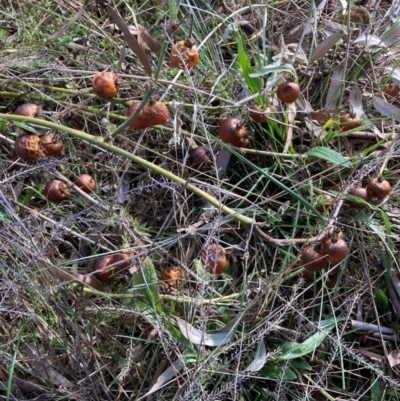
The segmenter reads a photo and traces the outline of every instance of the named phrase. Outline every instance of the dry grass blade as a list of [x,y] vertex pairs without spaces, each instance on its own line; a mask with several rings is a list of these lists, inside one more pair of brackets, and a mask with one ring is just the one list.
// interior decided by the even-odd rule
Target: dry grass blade
[[143,65],[145,70],[150,77],[152,76],[152,71],[151,66],[146,54],[138,42],[131,33],[128,27],[125,23],[123,19],[119,16],[117,12],[109,6],[106,6],[106,11],[109,16],[123,33],[126,42],[132,51],[136,54],[140,61]]
[[318,60],[326,54],[344,35],[344,33],[340,32],[336,32],[329,36],[318,45],[314,51],[313,55],[312,56],[312,61],[314,61]]
[[74,17],[71,21],[70,21],[63,27],[60,30],[50,37],[52,39],[56,39],[61,36],[70,29],[72,25],[80,19],[83,13],[84,9],[83,6],[79,11]]

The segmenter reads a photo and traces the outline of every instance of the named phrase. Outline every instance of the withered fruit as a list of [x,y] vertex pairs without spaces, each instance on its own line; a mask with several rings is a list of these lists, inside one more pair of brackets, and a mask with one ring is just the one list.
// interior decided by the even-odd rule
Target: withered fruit
[[310,246],[303,250],[300,257],[300,261],[302,266],[307,270],[311,272],[321,271],[327,266],[328,262],[327,257],[323,254],[315,250],[314,246]]
[[273,114],[271,110],[268,106],[260,106],[258,105],[254,107],[254,111],[250,111],[249,115],[252,120],[259,123],[266,123],[271,116],[273,116]]
[[344,235],[342,231],[341,231],[339,227],[330,227],[327,231],[326,238],[324,239],[329,239],[333,238],[340,239],[344,239]]
[[[369,193],[366,188],[360,187],[354,187],[356,188],[351,188],[348,193],[353,196],[359,197],[367,202],[371,199]],[[346,202],[350,207],[358,209],[362,208],[365,206],[363,204],[348,200]]]
[[229,266],[229,262],[226,257],[225,250],[222,246],[215,244],[208,246],[202,250],[201,255],[201,262],[205,270],[210,273],[215,274],[221,274],[227,270]]
[[[143,108],[138,114],[130,123],[131,126],[137,129],[143,129],[157,125],[161,125],[167,121],[169,117],[169,112],[167,106],[162,102],[156,100],[152,98]],[[127,111],[127,116],[130,116],[139,108],[140,102],[133,102],[129,107]]]
[[277,88],[276,95],[281,102],[286,103],[291,103],[295,101],[299,96],[301,91],[300,90],[300,86],[293,82],[284,82],[280,84],[279,84]]
[[344,239],[338,238],[331,238],[323,243],[322,249],[322,253],[328,257],[331,261],[338,262],[344,260],[348,252],[348,248],[347,244]]
[[380,176],[371,180],[367,185],[367,190],[370,195],[370,196],[375,197],[378,199],[382,199],[389,195],[390,191],[391,191],[391,187],[390,183],[381,176]]
[[49,132],[41,137],[40,140],[40,145],[43,149],[43,153],[47,156],[59,156],[61,153],[63,149],[64,145],[62,140],[61,137],[53,132]]
[[208,157],[206,149],[202,146],[198,146],[190,151],[189,158],[190,163],[193,168],[201,171],[206,169],[212,166],[212,162]]
[[[219,122],[218,133],[220,139],[224,142],[236,146],[243,147],[244,142],[239,142],[245,138],[246,131],[243,124],[242,120],[234,117],[228,117]],[[239,143],[243,145],[242,146],[238,145]]]
[[194,42],[191,38],[187,38],[184,40],[178,41],[173,47],[170,54],[170,61],[172,66],[177,68],[184,69],[192,69],[198,64],[199,60],[199,54],[196,46]]
[[86,174],[82,174],[80,175],[79,175],[74,183],[76,186],[86,193],[90,193],[96,189],[96,183],[94,179],[90,175]]
[[43,150],[40,145],[40,137],[36,135],[32,134],[26,134],[17,138],[14,143],[14,147],[16,156],[25,161],[35,161],[39,159],[43,154]]
[[97,259],[93,262],[92,269],[95,273],[94,272],[94,277],[98,280],[102,282],[111,282],[115,277],[115,268],[109,266],[113,265],[114,261],[113,255],[109,255]]
[[343,115],[340,120],[340,127],[343,132],[344,132],[358,128],[362,126],[362,121],[359,115],[355,113],[348,113],[344,115]]
[[400,90],[400,88],[397,84],[393,83],[389,83],[384,89],[384,93],[392,97],[396,97],[398,94]]
[[161,280],[168,284],[169,285],[174,288],[178,288],[181,280],[184,279],[185,275],[184,270],[179,267],[169,267],[165,269],[161,272]]
[[32,118],[36,117],[40,117],[41,113],[41,110],[39,106],[35,104],[30,103],[26,103],[21,105],[15,110],[13,114],[28,117],[32,117]]
[[115,269],[116,272],[118,272],[129,267],[131,265],[131,261],[129,259],[130,255],[127,253],[120,252],[113,255],[113,263],[115,263],[116,264]]
[[57,180],[53,180],[53,181],[48,182],[43,190],[43,193],[46,198],[50,201],[55,203],[59,203],[66,199],[69,195],[69,190],[66,184],[62,182]]
[[93,78],[92,83],[93,90],[98,97],[105,99],[110,99],[116,96],[118,92],[117,83],[117,76],[112,72],[100,72],[95,74]]

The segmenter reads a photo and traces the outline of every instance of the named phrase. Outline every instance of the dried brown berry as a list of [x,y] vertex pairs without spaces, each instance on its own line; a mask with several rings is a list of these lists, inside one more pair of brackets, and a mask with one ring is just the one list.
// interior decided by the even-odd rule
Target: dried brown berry
[[100,72],[95,74],[93,78],[92,83],[93,90],[99,98],[108,99],[112,98],[116,96],[118,92],[117,83],[117,75],[112,72]]
[[331,260],[335,262],[339,262],[345,259],[346,256],[348,252],[348,248],[347,244],[344,240],[339,238],[335,240],[336,239],[332,238],[324,242],[323,246],[322,247],[322,253],[328,257]]
[[215,244],[208,246],[202,250],[201,255],[201,262],[206,271],[213,274],[221,274],[227,270],[229,266],[229,262],[225,255],[225,250],[222,246]]
[[189,158],[191,166],[195,169],[200,170],[204,170],[212,166],[212,163],[207,154],[207,153],[206,149],[202,146],[198,146],[190,151]]
[[35,104],[30,103],[26,103],[19,106],[14,112],[15,115],[19,115],[27,117],[39,117],[41,113],[41,110],[39,106]]
[[195,67],[199,61],[199,54],[196,46],[194,42],[191,38],[186,38],[185,40],[179,41],[174,45],[171,51],[170,56],[170,61],[172,66],[177,68],[184,69],[191,69]]
[[[151,99],[131,122],[130,125],[137,129],[143,129],[157,125],[163,124],[167,121],[169,117],[169,113],[168,109],[164,103],[162,102]],[[127,111],[127,116],[129,117],[139,108],[140,102],[135,102],[130,105]]]
[[47,156],[57,156],[61,154],[64,145],[62,140],[59,135],[58,135],[53,132],[51,132],[44,135],[40,138],[40,145],[43,149],[43,153]]
[[59,203],[61,202],[67,198],[69,194],[69,190],[66,184],[62,182],[57,180],[53,180],[53,181],[48,182],[43,190],[43,193],[46,198],[50,201],[55,203]]
[[358,128],[362,126],[362,121],[359,115],[355,113],[348,113],[344,115],[343,115],[340,120],[340,126],[341,130],[345,132],[351,130]]
[[26,134],[17,138],[14,143],[15,152],[17,156],[21,159],[25,161],[34,161],[38,160],[43,153],[43,151],[40,145],[40,137],[36,135],[32,134]]
[[244,127],[243,123],[239,118],[229,117],[219,122],[218,132],[219,138],[224,142],[235,146],[239,146],[237,144],[245,137],[246,131]]
[[312,246],[303,250],[300,257],[301,265],[307,270],[312,272],[319,271],[323,269],[327,266],[328,261],[325,255],[316,251],[313,246]]
[[184,279],[185,275],[184,270],[179,267],[168,267],[161,272],[161,280],[165,282],[174,288],[178,288],[181,280]]
[[392,97],[396,97],[398,94],[400,90],[400,88],[397,84],[393,83],[389,83],[384,89],[384,93]]
[[111,282],[115,277],[115,269],[112,267],[108,267],[112,265],[113,265],[114,261],[113,255],[109,255],[96,259],[94,262],[92,266],[92,270],[96,273],[94,273],[94,277],[100,281],[103,282]]
[[277,97],[284,103],[291,103],[293,102],[299,97],[300,93],[300,87],[296,83],[290,82],[284,82],[280,84],[279,83],[276,93]]
[[77,179],[74,183],[76,186],[86,193],[89,193],[95,190],[96,186],[96,182],[95,181],[90,175],[86,174],[82,174],[77,177]]
[[381,177],[381,176],[373,179],[369,182],[367,186],[367,190],[370,195],[375,197],[378,199],[382,199],[389,195],[389,194],[391,190],[391,186],[389,182]]
[[254,107],[254,111],[250,111],[249,115],[252,120],[259,123],[266,123],[271,116],[273,116],[273,114],[271,110],[268,106],[260,106],[258,105]]
[[[370,199],[370,197],[369,193],[366,188],[360,187],[354,187],[356,188],[351,188],[348,193],[351,195],[358,197],[366,201],[367,203]],[[348,200],[346,202],[350,207],[358,209],[362,208],[365,206],[363,204]]]

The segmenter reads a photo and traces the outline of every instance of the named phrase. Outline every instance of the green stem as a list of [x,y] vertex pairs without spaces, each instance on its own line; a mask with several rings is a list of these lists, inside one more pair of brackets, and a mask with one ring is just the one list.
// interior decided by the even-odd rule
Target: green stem
[[189,183],[189,182],[167,170],[131,153],[111,144],[105,142],[103,138],[93,136],[84,132],[58,124],[40,119],[8,114],[0,113],[0,118],[9,121],[25,122],[52,129],[53,130],[63,132],[97,146],[103,149],[124,157],[146,168],[184,186],[190,191],[194,193],[238,222],[246,226],[251,226],[257,223],[254,219],[244,216],[232,209],[222,204],[215,198],[204,191]]

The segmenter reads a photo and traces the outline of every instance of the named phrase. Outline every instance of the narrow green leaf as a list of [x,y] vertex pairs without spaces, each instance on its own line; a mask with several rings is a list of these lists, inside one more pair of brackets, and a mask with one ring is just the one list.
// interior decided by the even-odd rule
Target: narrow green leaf
[[253,68],[250,63],[249,58],[246,54],[244,48],[242,38],[239,34],[235,34],[238,47],[238,64],[242,72],[242,75],[245,81],[248,88],[253,95],[261,91],[262,83],[260,78],[251,77],[254,72]]
[[386,314],[389,306],[389,302],[387,297],[383,290],[378,288],[375,294],[375,302],[378,312],[382,315]]
[[317,147],[312,149],[305,153],[305,156],[313,157],[329,161],[335,164],[340,165],[344,167],[351,167],[352,163],[348,160],[344,158],[341,154],[337,152],[332,149],[325,147]]
[[272,365],[268,366],[261,371],[261,374],[265,377],[269,379],[293,380],[295,380],[297,377],[296,373],[290,369],[286,367],[285,368],[280,366]]
[[320,322],[319,331],[310,337],[302,343],[290,342],[284,343],[280,346],[282,353],[272,359],[281,360],[289,360],[301,357],[312,352],[321,344],[332,329],[337,325],[338,319],[332,319],[334,318]]
[[371,380],[371,401],[381,401],[384,394],[385,388],[386,386],[384,382],[380,379],[375,376],[377,375],[372,375]]
[[255,78],[263,76],[272,73],[279,73],[286,72],[291,73],[293,77],[297,80],[297,75],[296,71],[291,64],[284,64],[282,65],[277,65],[279,66],[274,65],[266,66],[261,69],[260,70],[250,74],[250,77]]
[[300,359],[295,359],[291,361],[291,367],[292,367],[299,370],[303,370],[312,371],[313,369],[313,368],[308,362],[304,360],[299,358]]
[[147,304],[151,306],[155,306],[157,312],[162,313],[162,307],[160,301],[158,282],[157,275],[152,262],[150,258],[145,258],[144,262],[142,266],[142,270],[140,271],[134,276],[133,281],[134,287],[137,287],[137,292],[143,296]]

